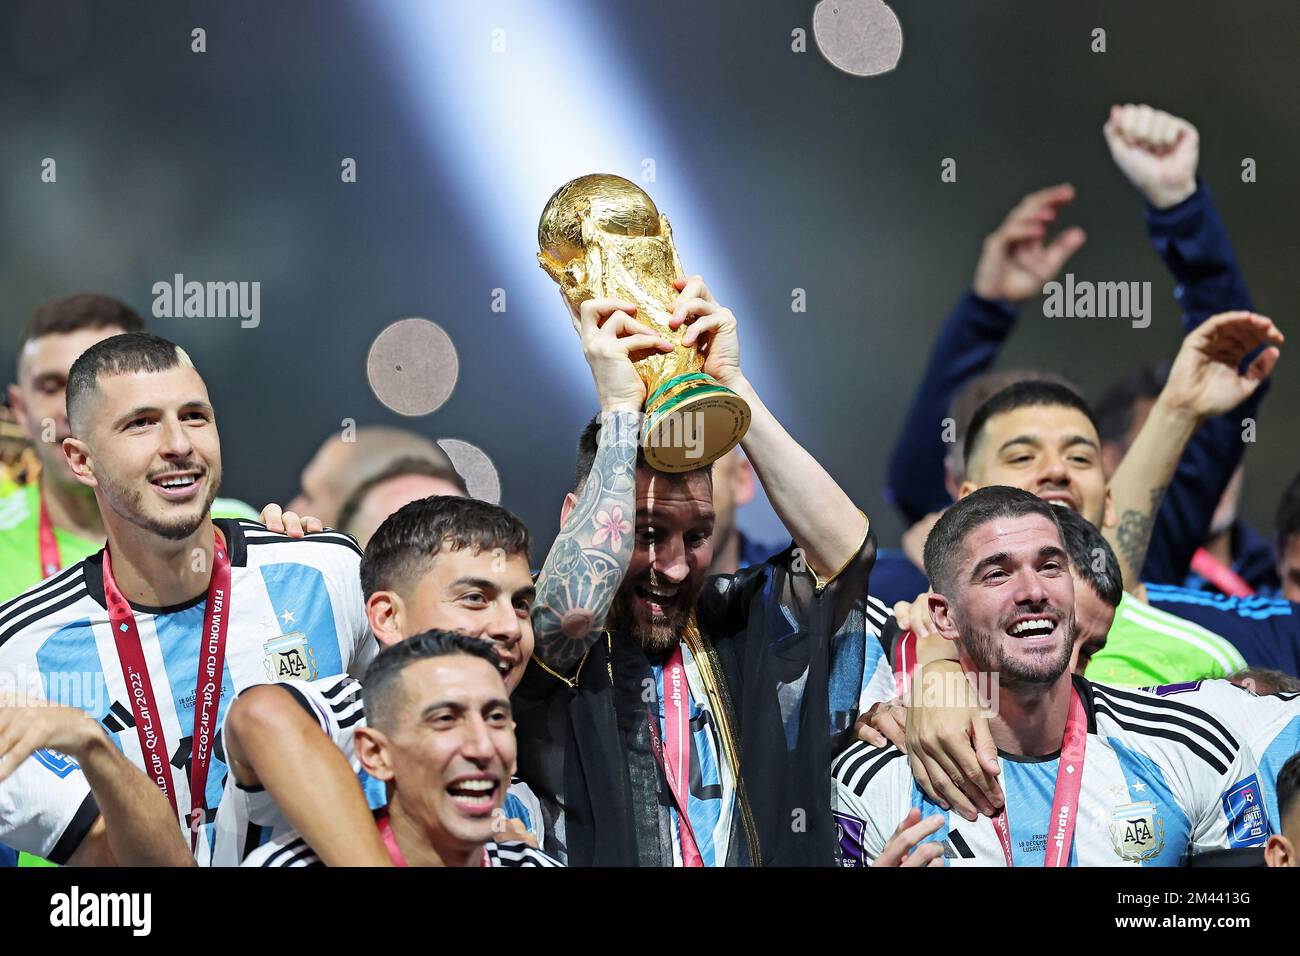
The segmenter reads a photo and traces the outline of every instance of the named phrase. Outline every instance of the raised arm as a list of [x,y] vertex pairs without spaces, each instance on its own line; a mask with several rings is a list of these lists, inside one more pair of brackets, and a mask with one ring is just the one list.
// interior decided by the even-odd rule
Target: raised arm
[[593,375],[601,407],[601,425],[594,464],[579,494],[567,497],[560,529],[540,573],[532,615],[536,657],[562,676],[570,673],[599,634],[630,561],[634,544],[636,464],[645,387],[631,360],[652,350],[669,351],[674,347],[650,327],[633,319],[635,305],[620,300],[592,299],[571,313]]
[[392,863],[376,828],[356,774],[343,752],[285,686],[270,684],[247,689],[232,703],[221,733],[228,764],[240,787],[264,787],[292,827],[297,830],[327,866],[388,866]]
[[[1184,331],[1189,333],[1212,315],[1233,311],[1253,311],[1254,304],[1228,235],[1205,184],[1197,178],[1199,135],[1193,124],[1147,105],[1113,106],[1103,133],[1116,164],[1145,200],[1148,237],[1176,283],[1175,294],[1183,310]],[[1215,508],[1244,454],[1242,418],[1254,418],[1269,385],[1265,382],[1239,405],[1202,422],[1186,442],[1153,523],[1141,577],[1146,582],[1182,584],[1196,550],[1207,537]]]
[[985,237],[971,288],[957,301],[935,340],[926,368],[917,386],[889,462],[886,493],[911,525],[951,504],[951,496],[944,482],[945,458],[950,447],[943,440],[943,422],[954,400],[967,383],[993,366],[1001,348],[1014,329],[1019,303],[1039,293],[1045,283],[1053,279],[1086,238],[1079,228],[1066,229],[1047,243],[1047,233],[1062,207],[1074,197],[1073,186],[1062,184],[1028,194],[1011,210],[996,230]]
[[670,328],[690,324],[682,343],[689,346],[699,343],[706,360],[702,370],[749,402],[752,419],[742,445],[773,507],[820,581],[831,579],[848,564],[860,548],[867,531],[867,520],[829,474],[788,434],[764,404],[741,372],[735,315],[716,302],[699,276],[677,281],[681,294],[669,306],[674,310]]
[[101,813],[67,862],[74,866],[192,866],[196,864],[172,807],[161,791],[113,745],[98,722],[79,709],[43,703],[24,706],[0,706],[0,782],[5,779],[36,750],[53,749],[77,759]]
[[[1247,312],[1234,312],[1210,318],[1187,335],[1171,368],[1169,378],[1143,426],[1110,482],[1110,494],[1118,524],[1102,530],[1120,561],[1126,591],[1138,590],[1154,519],[1189,438],[1204,421],[1237,406],[1251,395],[1271,373],[1279,358],[1283,336],[1270,319]],[[1237,370],[1246,357],[1263,348],[1244,371]]]

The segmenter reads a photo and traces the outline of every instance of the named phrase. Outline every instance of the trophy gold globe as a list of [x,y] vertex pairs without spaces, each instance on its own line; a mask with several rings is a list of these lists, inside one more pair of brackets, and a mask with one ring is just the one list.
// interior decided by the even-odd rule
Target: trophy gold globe
[[742,398],[703,371],[704,358],[696,348],[681,344],[688,326],[670,330],[668,304],[679,294],[672,282],[683,275],[669,223],[643,189],[627,179],[609,174],[590,174],[561,185],[546,204],[538,226],[539,262],[575,308],[591,298],[621,298],[637,305],[636,317],[677,347],[671,352],[646,356],[634,364],[647,389],[642,440],[646,460],[655,470],[678,473],[704,467],[727,453],[742,439],[750,423],[750,408]]

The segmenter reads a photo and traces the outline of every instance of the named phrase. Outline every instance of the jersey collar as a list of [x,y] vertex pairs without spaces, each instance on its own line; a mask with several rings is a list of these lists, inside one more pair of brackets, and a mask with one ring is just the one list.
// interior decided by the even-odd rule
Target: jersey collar
[[[247,554],[246,543],[242,528],[236,519],[212,519],[225,538],[232,567],[242,567],[246,565]],[[89,595],[102,607],[108,609],[103,584],[103,564],[104,548],[82,561],[82,576]],[[148,606],[131,603],[132,609],[140,613],[156,615],[176,613],[202,604],[206,598],[206,591],[190,601],[175,605],[163,607]]]

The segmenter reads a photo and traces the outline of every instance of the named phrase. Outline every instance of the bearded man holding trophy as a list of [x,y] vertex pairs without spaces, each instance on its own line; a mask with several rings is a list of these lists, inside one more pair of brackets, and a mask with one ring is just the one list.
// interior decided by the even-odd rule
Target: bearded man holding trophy
[[[519,774],[539,796],[547,826],[547,851],[574,865],[722,866],[727,865],[834,865],[836,835],[830,808],[830,763],[835,736],[853,725],[869,639],[863,606],[876,547],[866,517],[812,457],[783,429],[742,373],[736,320],[698,276],[683,277],[668,221],[638,185],[613,175],[588,175],[564,185],[548,201],[539,224],[540,264],[558,284],[597,379],[602,408],[580,440],[576,483],[561,509],[561,531],[538,580],[534,659],[513,699],[519,746]],[[739,441],[794,543],[766,563],[730,575],[708,576],[713,522],[711,464]]]

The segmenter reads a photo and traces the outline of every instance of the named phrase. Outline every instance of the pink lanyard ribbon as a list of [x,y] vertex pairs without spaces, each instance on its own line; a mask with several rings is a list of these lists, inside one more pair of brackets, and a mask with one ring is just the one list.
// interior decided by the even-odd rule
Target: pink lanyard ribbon
[[665,662],[663,672],[665,721],[663,766],[668,784],[678,811],[680,840],[683,866],[700,868],[703,864],[688,813],[690,771],[690,695],[680,643],[677,643]]
[[1245,580],[1229,567],[1225,565],[1203,548],[1198,548],[1194,553],[1191,563],[1191,570],[1203,577],[1223,593],[1230,596],[1245,597],[1254,595],[1255,591]]
[[[405,867],[409,866],[398,844],[392,829],[388,812],[384,811],[377,818],[376,823],[393,865],[397,867]],[[485,844],[482,851],[479,867],[490,867],[490,858]]]
[[[190,788],[191,794],[190,826],[192,851],[196,850],[199,830],[205,821],[205,791],[214,742],[224,660],[229,612],[231,569],[222,534],[216,532],[213,567],[206,603],[195,699],[195,720],[192,741]],[[103,563],[103,583],[109,618],[133,711],[146,772],[168,799],[174,812],[178,812],[177,798],[169,766],[169,752],[133,611],[117,586],[112,571],[109,550],[105,547]]]
[[[1068,866],[1078,808],[1087,739],[1087,718],[1079,692],[1072,686],[1070,704],[1059,762],[1049,825],[1050,831],[1045,852],[1044,865],[1048,867],[1064,867]],[[1014,867],[1008,818],[1005,805],[993,820],[1007,866]]]

